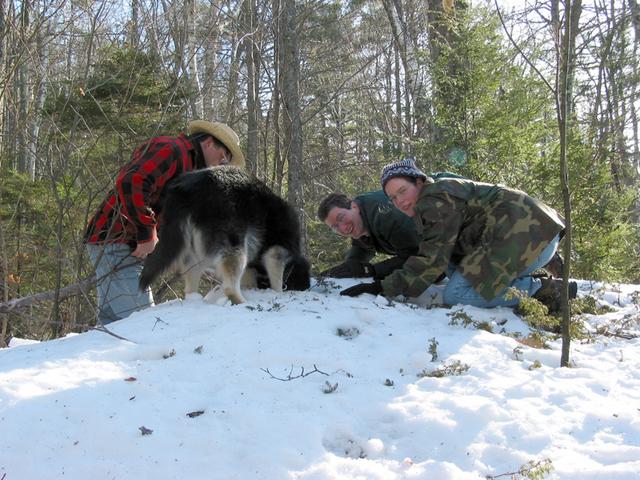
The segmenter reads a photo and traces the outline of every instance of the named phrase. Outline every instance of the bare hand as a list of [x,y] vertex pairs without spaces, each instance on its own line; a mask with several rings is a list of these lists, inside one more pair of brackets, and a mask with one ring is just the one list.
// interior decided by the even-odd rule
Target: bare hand
[[157,237],[155,235],[151,240],[142,243],[138,243],[136,249],[132,252],[132,256],[142,259],[146,258],[149,254],[153,252],[158,241]]

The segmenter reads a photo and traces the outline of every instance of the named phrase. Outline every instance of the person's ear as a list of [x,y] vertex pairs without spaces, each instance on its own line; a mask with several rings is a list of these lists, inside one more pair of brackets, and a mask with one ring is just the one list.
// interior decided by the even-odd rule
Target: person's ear
[[350,209],[355,210],[353,211],[359,212],[359,207],[357,203],[353,201],[352,201],[350,205]]
[[201,148],[209,148],[211,145],[213,141],[213,139],[209,136],[208,135],[201,143]]

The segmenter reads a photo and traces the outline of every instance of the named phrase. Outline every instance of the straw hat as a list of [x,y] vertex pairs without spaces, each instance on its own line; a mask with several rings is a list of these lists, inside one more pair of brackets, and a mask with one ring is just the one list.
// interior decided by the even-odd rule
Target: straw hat
[[206,133],[211,135],[220,141],[228,148],[232,155],[230,164],[240,167],[244,167],[245,163],[244,156],[240,148],[238,135],[228,125],[218,122],[210,122],[202,120],[196,120],[189,123],[188,128],[188,134],[191,135],[198,133]]

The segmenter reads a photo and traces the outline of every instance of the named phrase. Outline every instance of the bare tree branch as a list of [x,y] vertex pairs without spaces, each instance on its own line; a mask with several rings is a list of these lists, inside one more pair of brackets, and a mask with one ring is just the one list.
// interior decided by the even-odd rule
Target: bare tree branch
[[548,82],[544,76],[530,60],[527,56],[521,49],[508,30],[501,12],[497,2],[497,0],[494,0],[496,10],[505,33],[510,41],[514,47],[518,52],[524,59],[529,66],[533,69],[548,88],[550,92],[555,95],[556,91]]
[[270,375],[271,378],[281,381],[290,381],[296,379],[305,377],[310,375],[314,373],[319,373],[326,376],[330,374],[320,371],[314,363],[314,369],[311,371],[305,373],[304,366],[300,367],[300,374],[293,376],[292,373],[294,368],[292,364],[289,373],[286,378],[282,378],[275,376],[270,372],[268,368],[267,369],[261,368],[261,370]]
[[86,294],[86,291],[95,284],[97,280],[94,275],[79,282],[60,289],[58,293],[55,289],[50,291],[38,293],[24,297],[16,298],[0,303],[0,314],[8,313],[17,308],[22,307],[28,307],[46,301],[50,301],[54,299],[57,293],[59,299],[67,298],[67,297],[80,294]]

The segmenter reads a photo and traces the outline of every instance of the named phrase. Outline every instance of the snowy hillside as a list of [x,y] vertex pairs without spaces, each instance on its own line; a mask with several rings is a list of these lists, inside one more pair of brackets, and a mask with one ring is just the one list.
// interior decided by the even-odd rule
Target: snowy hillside
[[550,349],[535,349],[517,341],[530,331],[510,309],[483,310],[474,308],[426,309],[365,295],[358,298],[339,297],[339,287],[355,283],[348,280],[315,285],[310,292],[277,294],[271,291],[247,291],[248,305],[206,305],[200,297],[161,304],[109,326],[111,331],[127,340],[96,331],[44,343],[16,345],[0,351],[0,480],[66,479],[70,480],[135,479],[270,479],[429,479],[542,478],[571,480],[640,479],[640,338],[640,285],[626,285],[596,289],[595,285],[580,281],[580,295],[592,294],[616,311],[586,318],[590,339],[572,344],[573,368],[559,368],[560,341],[549,341]]

